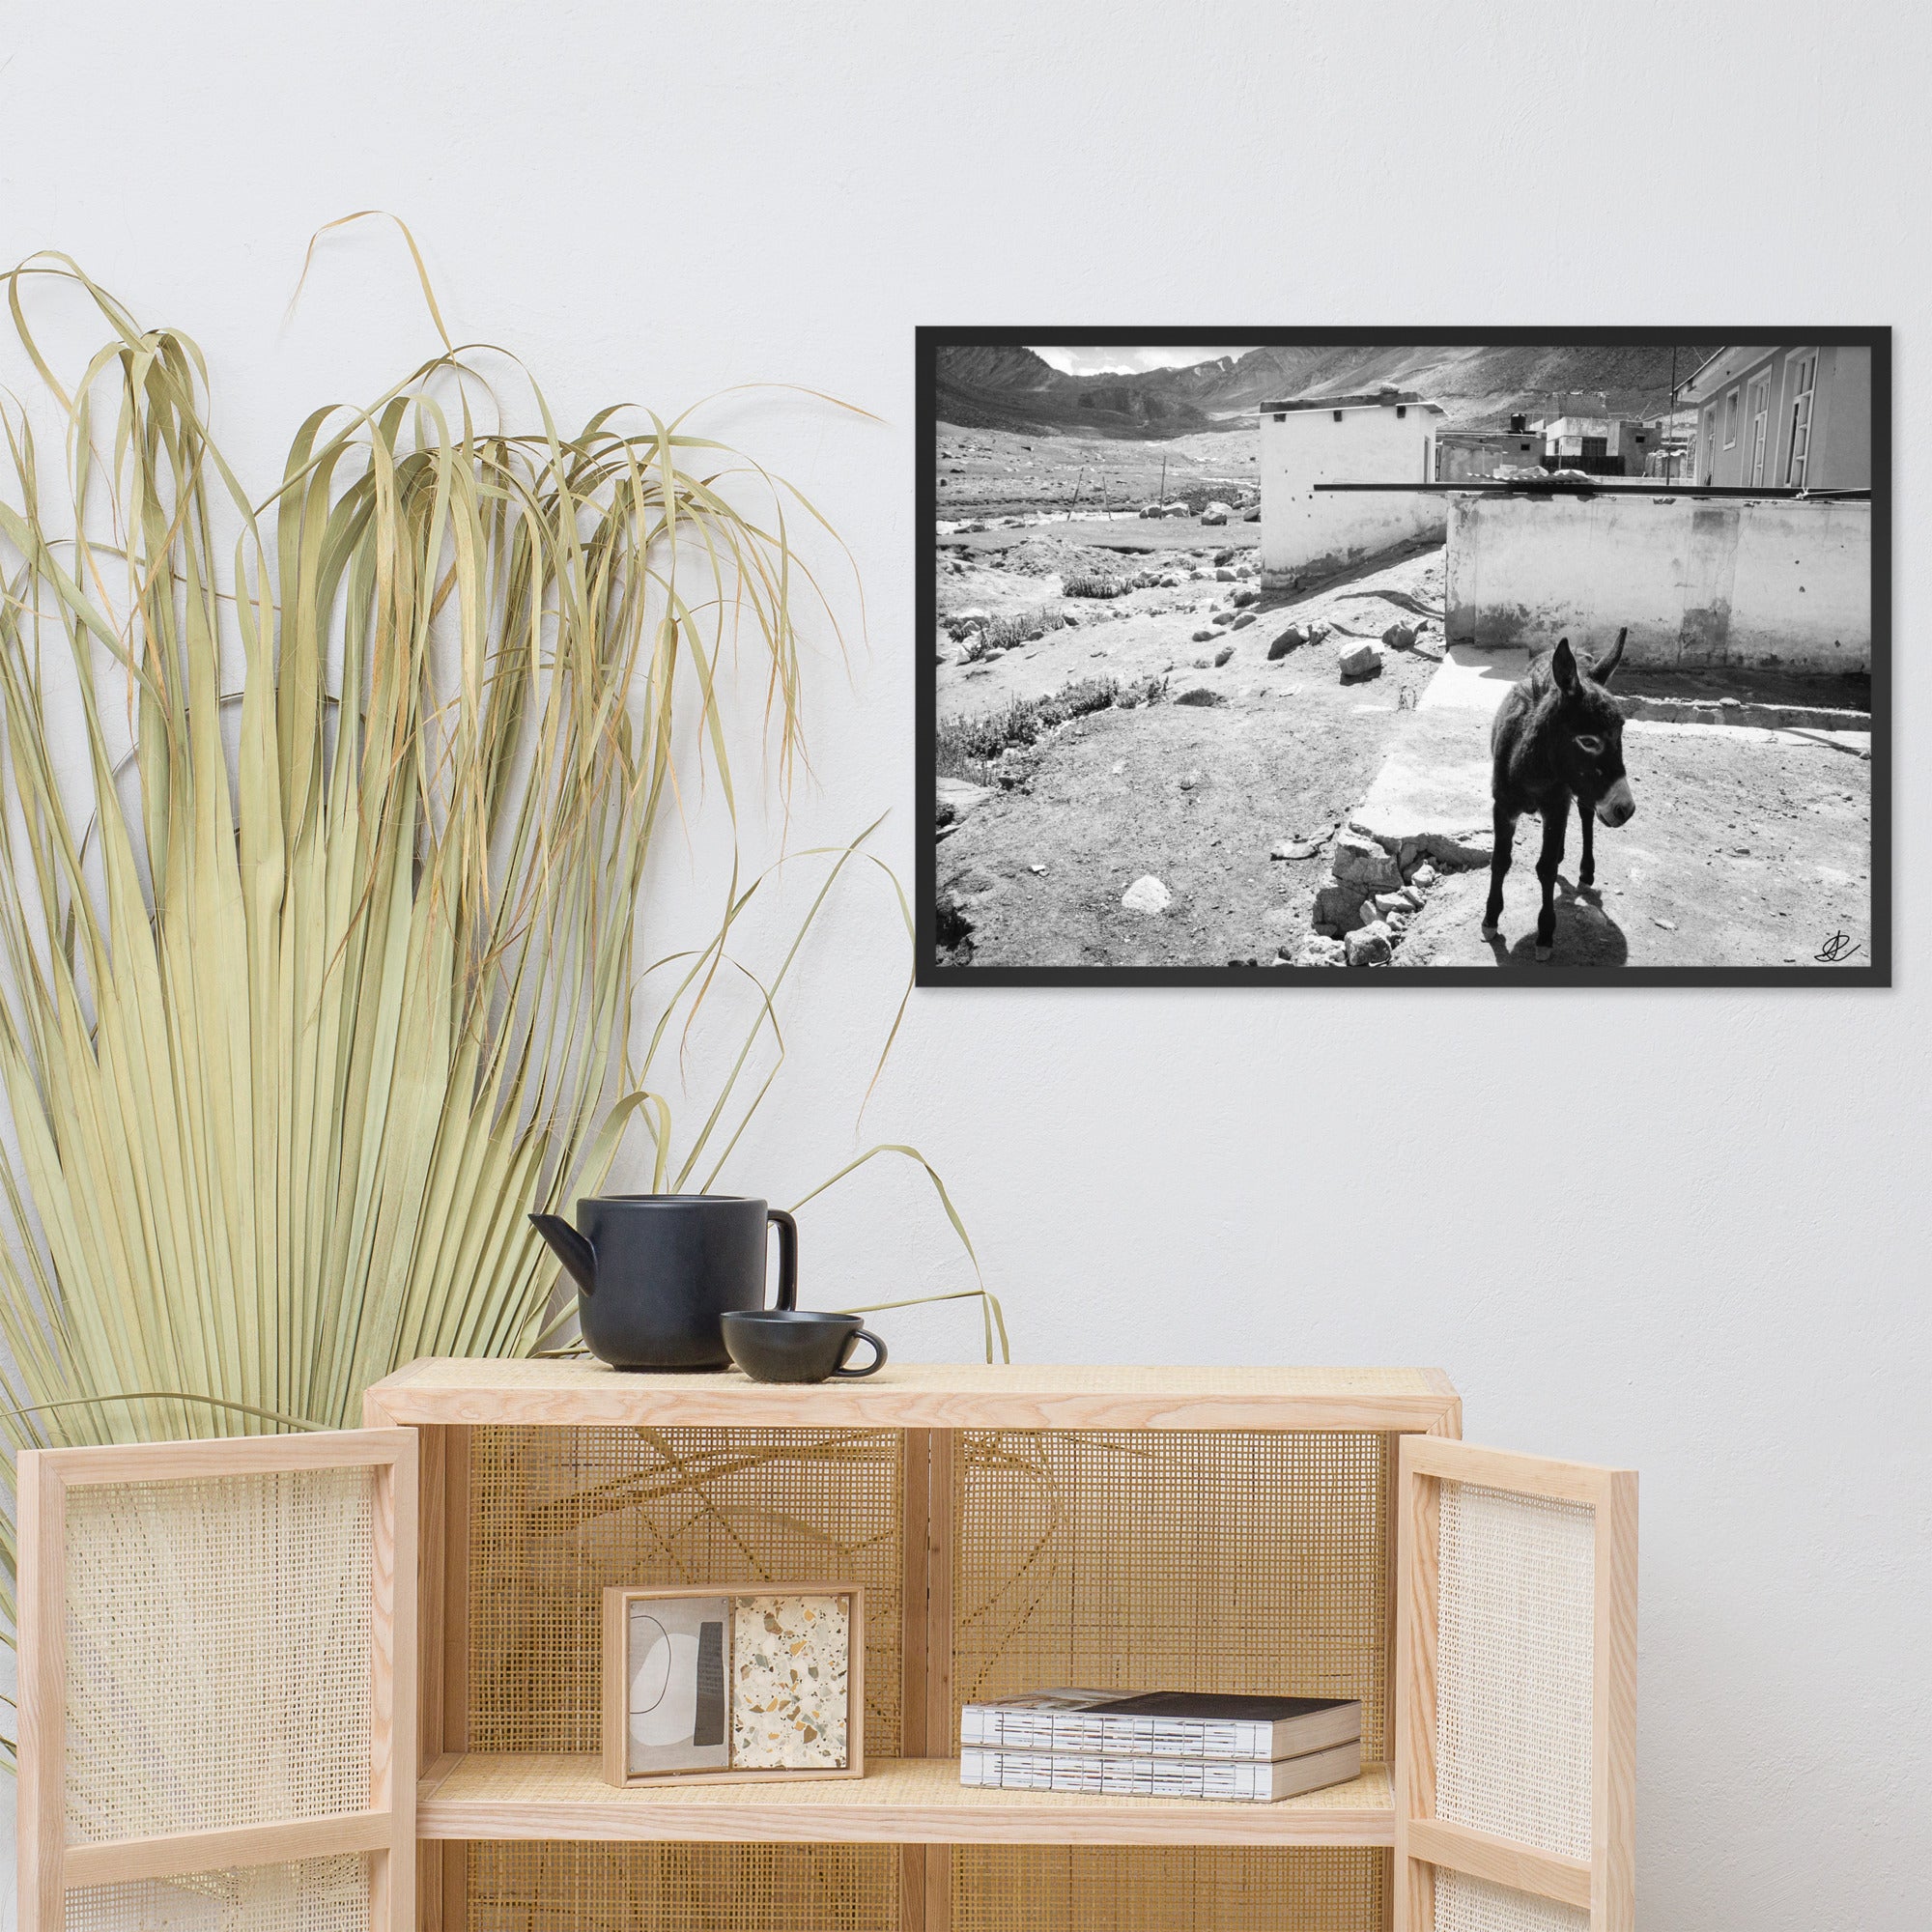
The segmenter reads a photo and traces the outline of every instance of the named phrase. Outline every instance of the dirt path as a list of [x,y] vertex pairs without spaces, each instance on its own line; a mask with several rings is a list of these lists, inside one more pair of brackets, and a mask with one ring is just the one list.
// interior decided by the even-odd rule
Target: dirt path
[[[1217,682],[1231,693],[1225,706],[1204,709],[1168,703],[1129,711],[1104,710],[1066,725],[1056,735],[1025,789],[1004,792],[973,813],[938,849],[938,881],[972,920],[972,961],[980,965],[1224,965],[1235,959],[1271,963],[1279,947],[1306,935],[1322,860],[1271,861],[1275,844],[1331,831],[1365,790],[1402,714],[1434,667],[1425,659],[1400,659],[1379,680],[1342,686],[1333,641],[1309,647],[1273,666],[1231,665],[1225,672],[1188,675],[1187,684]],[[1168,910],[1152,919],[1122,908],[1125,889],[1151,873],[1174,895]]]
[[[1636,816],[1619,831],[1596,828],[1597,885],[1590,895],[1575,889],[1581,845],[1573,814],[1558,887],[1554,966],[1810,966],[1834,932],[1845,934],[1843,963],[1869,963],[1870,766],[1861,738],[1635,723],[1625,728],[1625,755],[1638,806]],[[1449,874],[1432,892],[1395,956],[1397,966],[1533,965],[1541,820],[1524,818],[1518,830],[1499,941],[1485,941],[1479,928],[1489,882],[1486,871]]]

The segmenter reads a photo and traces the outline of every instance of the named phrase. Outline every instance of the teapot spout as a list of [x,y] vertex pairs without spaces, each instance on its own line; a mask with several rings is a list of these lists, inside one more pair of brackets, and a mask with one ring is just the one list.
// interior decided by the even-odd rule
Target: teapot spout
[[586,1296],[594,1293],[596,1259],[594,1246],[563,1218],[550,1213],[530,1213],[527,1218],[556,1256]]

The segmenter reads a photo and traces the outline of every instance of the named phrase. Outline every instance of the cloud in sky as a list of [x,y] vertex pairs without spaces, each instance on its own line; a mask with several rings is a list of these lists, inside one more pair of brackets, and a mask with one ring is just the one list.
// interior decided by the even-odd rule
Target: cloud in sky
[[1106,373],[1137,373],[1159,367],[1184,367],[1224,356],[1239,356],[1252,345],[1225,347],[1176,346],[1131,347],[1097,346],[1092,347],[1034,346],[1035,353],[1063,373],[1079,376]]

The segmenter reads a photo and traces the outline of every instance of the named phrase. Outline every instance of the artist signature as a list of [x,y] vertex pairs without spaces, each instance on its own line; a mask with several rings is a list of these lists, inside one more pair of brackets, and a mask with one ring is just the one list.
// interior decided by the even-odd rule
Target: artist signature
[[1840,930],[1833,932],[1824,941],[1820,949],[1813,956],[1818,963],[1844,963],[1861,950],[1859,944],[1853,941],[1848,933]]

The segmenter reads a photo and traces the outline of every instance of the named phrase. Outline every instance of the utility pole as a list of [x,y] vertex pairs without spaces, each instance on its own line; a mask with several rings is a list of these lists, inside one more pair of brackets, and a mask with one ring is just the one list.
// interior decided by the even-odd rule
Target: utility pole
[[1165,476],[1168,459],[1164,450],[1158,499],[1163,505],[1166,501],[1165,489]]

